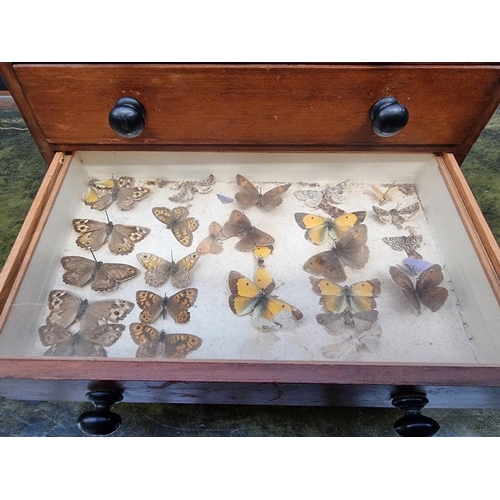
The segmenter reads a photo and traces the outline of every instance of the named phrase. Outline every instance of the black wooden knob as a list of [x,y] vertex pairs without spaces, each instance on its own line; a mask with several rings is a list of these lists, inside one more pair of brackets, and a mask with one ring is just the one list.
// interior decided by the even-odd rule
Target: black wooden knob
[[407,108],[400,103],[394,96],[388,96],[377,101],[372,107],[370,111],[370,117],[372,121],[372,127],[375,134],[382,137],[390,137],[399,133],[406,125],[408,123],[409,115]]
[[396,407],[405,412],[405,415],[394,423],[394,429],[399,436],[406,437],[430,437],[436,435],[440,428],[439,424],[432,418],[422,415],[421,411],[429,401],[424,395],[420,394],[410,395],[397,397],[392,400],[392,404]]
[[126,138],[134,138],[140,135],[143,131],[145,127],[145,122],[146,112],[144,106],[136,99],[129,97],[125,97],[118,99],[113,109],[110,111],[108,119],[110,125],[114,132],[120,136]]
[[93,403],[95,408],[91,411],[83,412],[79,417],[77,423],[79,429],[85,434],[93,436],[106,436],[112,434],[120,428],[121,424],[121,416],[109,410],[112,406],[124,398],[120,393],[112,391],[94,391],[86,394],[87,399]]

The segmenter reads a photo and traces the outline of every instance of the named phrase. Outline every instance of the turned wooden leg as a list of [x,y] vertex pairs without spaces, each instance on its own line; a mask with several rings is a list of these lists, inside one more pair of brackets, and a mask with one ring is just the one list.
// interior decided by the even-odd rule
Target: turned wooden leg
[[430,402],[423,394],[415,394],[413,395],[406,395],[393,398],[392,404],[399,409],[405,412],[405,415],[394,423],[394,429],[398,435],[405,437],[430,437],[436,435],[440,428],[439,424],[433,419],[421,414],[421,410]]
[[78,428],[84,433],[91,436],[107,436],[117,431],[121,425],[121,416],[111,411],[112,406],[123,399],[122,393],[111,391],[93,391],[86,394],[87,399],[94,404],[94,409],[83,413],[79,417],[77,421]]

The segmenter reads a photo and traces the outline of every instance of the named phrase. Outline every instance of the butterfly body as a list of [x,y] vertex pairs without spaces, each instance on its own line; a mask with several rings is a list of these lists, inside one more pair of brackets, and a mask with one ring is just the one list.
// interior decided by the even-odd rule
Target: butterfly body
[[137,226],[127,226],[110,222],[106,223],[89,219],[73,219],[72,224],[75,231],[80,234],[76,240],[76,244],[82,248],[96,250],[108,242],[109,250],[114,254],[125,255],[129,253],[133,250],[135,243],[143,240],[150,232],[148,228]]
[[363,223],[350,229],[340,238],[332,249],[312,256],[303,266],[306,271],[315,275],[322,275],[327,279],[336,282],[341,282],[347,279],[343,264],[347,265],[356,269],[361,269],[367,263],[369,256],[369,250],[366,244],[367,238],[367,228]]
[[235,246],[236,250],[244,252],[252,251],[258,246],[268,246],[273,245],[275,241],[273,237],[267,233],[253,226],[252,225],[248,217],[242,212],[238,210],[233,210],[230,216],[229,221],[224,224],[222,231],[226,238],[237,236],[241,238],[239,242]]
[[129,328],[132,339],[139,347],[136,354],[137,358],[184,358],[202,345],[202,339],[195,335],[178,333],[168,334],[163,330],[160,332],[151,326],[141,323],[132,323]]
[[394,282],[401,288],[404,295],[419,315],[421,312],[421,304],[428,308],[433,312],[438,311],[447,299],[448,295],[448,290],[438,285],[443,281],[444,277],[440,264],[434,264],[427,268],[419,274],[415,285],[402,268],[394,266],[390,267],[389,271]]
[[335,217],[326,218],[316,214],[304,213],[300,212],[293,215],[300,228],[306,230],[304,236],[311,243],[318,246],[326,242],[338,239],[356,225],[360,224],[366,218],[366,212],[362,211],[358,212],[347,213],[336,207],[332,207],[336,209]]
[[169,209],[165,207],[154,207],[152,210],[154,216],[161,222],[165,224],[167,228],[171,230],[174,236],[180,244],[187,247],[191,246],[193,239],[193,232],[197,230],[199,226],[199,222],[194,217],[188,217],[189,211],[187,207],[180,206],[173,209]]
[[198,292],[197,288],[186,288],[169,297],[166,296],[162,297],[148,290],[140,290],[136,292],[136,300],[139,307],[142,311],[139,317],[141,322],[149,324],[154,322],[161,316],[164,320],[169,313],[176,323],[187,323],[190,319],[190,313],[188,309],[193,306],[196,300]]
[[145,277],[145,282],[151,286],[157,287],[165,283],[171,278],[172,285],[177,288],[182,288],[188,286],[190,279],[190,271],[196,264],[200,258],[201,254],[197,252],[192,252],[177,262],[169,261],[150,253],[141,253],[137,254],[137,258],[146,270]]
[[376,306],[375,298],[379,296],[381,288],[380,280],[375,279],[373,280],[361,281],[349,286],[342,286],[324,279],[310,277],[310,281],[313,287],[314,292],[321,296],[321,302],[327,310],[333,313],[340,314],[346,311],[350,311],[354,313],[373,310]]
[[379,220],[385,223],[391,223],[397,227],[402,229],[405,222],[415,216],[421,206],[418,201],[402,209],[394,208],[388,211],[376,206],[372,206],[374,213],[378,216]]
[[66,256],[61,259],[61,264],[66,271],[62,278],[65,283],[73,286],[82,287],[90,283],[93,290],[98,291],[110,291],[116,288],[119,283],[130,280],[138,275],[138,269],[132,266],[126,264],[112,263],[105,263],[78,256]]
[[269,211],[280,205],[284,201],[281,195],[287,191],[291,185],[290,183],[278,186],[262,194],[259,191],[250,181],[240,174],[236,174],[236,183],[242,189],[235,194],[235,199],[242,207],[247,208],[256,205],[267,211]]
[[265,268],[257,267],[255,274],[255,283],[236,271],[231,271],[229,275],[229,287],[232,294],[229,296],[229,305],[234,314],[240,316],[251,314],[253,323],[257,328],[264,330],[269,330],[284,327],[292,326],[303,317],[302,312],[293,306],[270,295],[275,288],[275,284],[270,275]]

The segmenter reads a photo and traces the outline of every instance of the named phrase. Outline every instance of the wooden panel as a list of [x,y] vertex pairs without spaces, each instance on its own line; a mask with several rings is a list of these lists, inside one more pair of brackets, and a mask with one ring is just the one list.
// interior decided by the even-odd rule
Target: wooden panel
[[[352,150],[459,151],[463,155],[465,145],[472,145],[500,100],[500,65],[311,65],[151,65],[147,64],[57,65],[22,65],[14,65],[17,76],[49,143],[56,149],[115,149],[208,148],[274,147],[279,146]],[[134,139],[123,139],[114,134],[107,122],[108,113],[118,98],[127,95],[140,99],[148,112],[145,133]],[[403,132],[393,138],[380,138],[372,132],[369,111],[374,102],[386,95],[394,95],[409,108],[410,120]]]

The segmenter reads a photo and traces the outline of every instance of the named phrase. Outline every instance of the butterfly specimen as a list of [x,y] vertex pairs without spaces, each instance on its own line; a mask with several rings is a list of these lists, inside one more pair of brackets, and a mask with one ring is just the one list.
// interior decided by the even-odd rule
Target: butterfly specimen
[[336,282],[341,282],[347,279],[343,265],[344,264],[359,270],[367,263],[369,255],[369,250],[366,244],[367,238],[367,228],[365,224],[361,224],[353,227],[340,238],[332,249],[312,256],[303,266],[306,271],[312,274],[321,275],[330,280]]
[[294,326],[296,322],[303,317],[302,312],[293,306],[270,295],[275,287],[275,283],[268,271],[262,267],[257,267],[255,271],[255,282],[253,282],[238,272],[232,270],[229,275],[229,286],[231,293],[229,300],[229,305],[234,314],[240,316],[252,314],[252,321],[254,326],[262,330],[267,330]]
[[312,208],[318,208],[320,203],[324,202],[329,203],[342,203],[346,201],[349,191],[352,186],[352,180],[347,180],[334,185],[335,186],[328,185],[324,188],[318,189],[313,189],[299,190],[293,193],[299,201],[304,201],[306,205]]
[[371,186],[374,192],[378,202],[381,207],[388,202],[392,201],[395,197],[396,193],[400,190],[393,182],[388,188],[383,190],[379,189],[375,184]]
[[236,183],[241,188],[240,191],[235,194],[235,199],[242,207],[246,208],[257,205],[264,209],[265,211],[269,211],[278,206],[284,201],[281,195],[287,191],[291,185],[291,183],[280,185],[262,194],[259,191],[250,181],[238,173],[236,176]]
[[384,242],[390,246],[393,250],[400,251],[410,251],[415,250],[420,247],[422,240],[422,236],[420,235],[415,236],[412,235],[408,236],[386,237],[382,238]]
[[170,277],[172,284],[175,288],[183,288],[189,284],[190,276],[190,271],[198,261],[201,255],[199,252],[192,252],[177,262],[168,261],[150,253],[138,253],[137,258],[142,265],[146,269],[145,280],[148,285],[156,287],[166,283]]
[[337,314],[342,313],[347,310],[354,312],[360,312],[373,310],[376,306],[375,298],[380,294],[381,286],[378,279],[357,282],[350,286],[341,286],[325,279],[310,277],[310,281],[314,292],[321,296],[320,303],[329,311]]
[[423,271],[433,265],[430,262],[423,260],[421,255],[413,251],[408,257],[404,259],[404,263],[411,272],[411,273],[415,275],[419,275]]
[[349,309],[347,309],[341,313],[326,313],[318,314],[316,317],[318,323],[326,327],[329,332],[336,334],[341,334],[345,332],[347,328],[354,328],[356,331],[361,332],[367,331],[373,328],[378,318],[378,311],[373,309],[373,310],[354,312]]
[[135,243],[142,241],[150,232],[150,229],[138,226],[128,226],[120,224],[114,224],[108,220],[106,223],[89,219],[73,219],[72,224],[75,231],[81,235],[76,238],[76,244],[82,248],[96,250],[107,243],[111,253],[122,255],[128,254],[133,250]]
[[274,246],[272,245],[268,245],[270,246],[256,246],[254,250],[253,250],[255,258],[259,261],[260,261],[266,258],[272,254],[274,250]]
[[133,341],[139,346],[137,350],[136,357],[141,358],[184,358],[202,345],[202,339],[195,335],[179,333],[167,334],[163,330],[160,332],[151,326],[143,323],[131,323],[129,330]]
[[233,210],[230,216],[229,221],[224,224],[223,229],[223,234],[228,238],[235,236],[241,237],[240,241],[235,246],[236,250],[244,252],[248,251],[252,251],[258,246],[270,246],[275,242],[274,238],[270,235],[253,226],[247,216],[238,210]]
[[120,337],[125,327],[123,324],[110,324],[98,325],[88,330],[72,333],[62,326],[55,324],[42,325],[39,329],[39,334],[42,344],[46,347],[50,347],[44,354],[44,356],[61,356],[66,357],[73,356],[96,357],[106,357],[107,353],[105,348],[114,344]]
[[143,187],[135,186],[135,181],[132,177],[122,176],[117,179],[112,178],[104,181],[100,181],[92,180],[89,189],[94,191],[91,193],[98,196],[97,200],[93,200],[93,196],[87,194],[83,201],[94,209],[102,210],[108,207],[115,201],[118,208],[123,211],[129,210],[133,207],[135,203],[145,198],[150,193],[150,189]]
[[[373,327],[365,331],[351,333],[339,337],[335,343],[325,346],[320,349],[322,354],[329,359],[334,359],[339,361],[356,360],[359,356],[360,351],[365,350],[369,352],[375,352],[379,346],[382,332],[377,322]],[[369,311],[373,313],[377,311]]]
[[210,224],[209,229],[209,234],[198,246],[196,251],[200,254],[204,255],[209,253],[214,254],[220,254],[223,250],[223,246],[221,241],[227,239],[223,232],[222,226],[218,223],[214,221]]
[[154,207],[152,210],[154,216],[161,222],[165,224],[167,228],[171,230],[174,236],[180,244],[187,247],[191,246],[193,239],[193,232],[199,228],[199,221],[192,217],[188,217],[189,211],[187,207],[180,206],[173,209],[172,210],[165,207]]
[[176,183],[175,188],[179,191],[174,195],[170,197],[169,196],[169,200],[176,203],[183,203],[191,201],[196,193],[205,194],[212,190],[212,186],[215,182],[215,178],[213,174],[211,174],[206,177],[200,180],[196,181],[183,181]]
[[65,290],[52,290],[49,295],[48,304],[50,312],[45,322],[50,325],[58,325],[66,329],[80,320],[80,332],[86,332],[91,330],[98,326],[102,326],[111,323],[117,323],[125,318],[134,309],[134,304],[125,300],[115,299],[103,300],[89,303],[87,299],[82,299],[76,295]]
[[330,206],[335,209],[335,215],[329,218],[322,217],[316,214],[304,213],[295,213],[294,216],[299,227],[306,230],[304,236],[308,241],[318,246],[330,240],[337,240],[354,226],[359,224],[366,218],[366,212],[362,211],[347,213],[336,207]]
[[[84,196],[83,200],[86,205],[91,205],[99,200],[102,193],[98,188],[96,184],[99,179],[91,178],[88,183],[86,192]],[[112,182],[111,178],[108,182]]]
[[418,201],[402,209],[394,208],[388,211],[376,206],[372,206],[374,213],[378,216],[379,220],[385,223],[390,223],[394,224],[394,225],[402,230],[404,222],[410,219],[415,216],[421,206]]
[[139,317],[141,322],[149,324],[155,322],[161,315],[164,320],[169,313],[176,323],[187,323],[190,319],[190,312],[187,310],[192,307],[196,300],[198,292],[197,288],[186,288],[176,293],[170,297],[166,296],[162,297],[150,291],[144,290],[137,291],[136,296],[136,300],[139,307],[142,311]]
[[438,311],[447,299],[448,295],[448,290],[439,286],[444,278],[441,266],[435,263],[420,273],[414,286],[413,282],[403,269],[395,266],[391,266],[389,271],[394,282],[401,288],[404,295],[419,314],[421,313],[421,304],[428,308],[433,312]]
[[119,283],[127,281],[137,276],[139,272],[137,268],[127,264],[115,263],[105,263],[96,260],[95,255],[93,260],[78,256],[66,256],[61,258],[61,263],[66,272],[62,276],[63,282],[71,286],[82,287],[91,283],[91,289],[97,291],[110,291],[116,288]]
[[231,197],[227,196],[223,194],[218,193],[217,196],[221,203],[226,204],[232,203],[235,200]]

